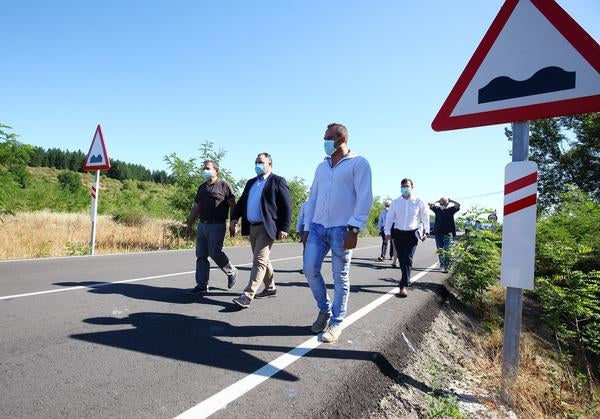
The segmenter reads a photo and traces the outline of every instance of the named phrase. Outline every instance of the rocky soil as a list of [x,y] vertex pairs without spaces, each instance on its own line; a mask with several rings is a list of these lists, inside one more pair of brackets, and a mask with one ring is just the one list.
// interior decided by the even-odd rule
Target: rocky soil
[[382,398],[376,411],[370,413],[368,417],[380,419],[385,418],[460,417],[491,418],[517,418],[516,414],[501,404],[498,394],[484,388],[479,378],[483,372],[476,371],[473,360],[476,355],[471,337],[478,332],[478,326],[464,314],[458,311],[451,299],[445,303],[436,319],[418,347],[407,341],[408,346],[411,350],[410,359],[406,367],[398,376],[386,395]]

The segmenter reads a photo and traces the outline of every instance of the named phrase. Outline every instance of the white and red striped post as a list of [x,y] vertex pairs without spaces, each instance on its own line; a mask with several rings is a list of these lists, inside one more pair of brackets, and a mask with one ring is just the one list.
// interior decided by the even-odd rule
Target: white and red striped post
[[528,161],[529,135],[529,122],[513,122],[512,163],[507,165],[506,172],[503,229],[501,283],[507,287],[506,294],[504,326],[503,359],[501,387],[502,398],[510,404],[514,404],[516,385],[518,374],[520,337],[522,314],[523,288],[533,288],[533,273],[535,258],[535,241],[537,182],[537,164]]
[[529,161],[508,163],[505,170],[504,205],[502,252],[501,284],[507,287],[524,288],[529,289],[533,288],[535,251],[537,187],[537,163]]
[[91,195],[92,201],[90,217],[91,215],[91,236],[90,243],[91,255],[93,255],[95,250],[96,228],[97,209],[98,203],[98,198],[100,186],[100,170],[96,170],[95,181],[91,188]]

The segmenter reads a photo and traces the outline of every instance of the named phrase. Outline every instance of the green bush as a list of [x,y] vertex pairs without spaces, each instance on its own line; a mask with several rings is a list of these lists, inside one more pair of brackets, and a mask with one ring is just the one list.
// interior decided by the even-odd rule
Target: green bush
[[453,281],[460,297],[467,303],[471,303],[480,308],[484,305],[485,292],[493,285],[499,283],[500,271],[501,243],[501,234],[488,231],[475,231],[468,235],[459,236],[458,240],[454,242],[450,249],[451,261],[451,267],[453,274]]
[[[600,203],[594,201],[587,195],[578,191],[571,191],[563,195],[563,203],[559,210],[552,214],[543,216],[537,224],[536,259],[536,282],[534,292],[543,307],[543,318],[552,331],[563,354],[585,369],[590,380],[592,370],[598,371],[597,360],[600,354]],[[596,362],[591,361],[592,357],[596,357]]]
[[141,208],[137,207],[133,207],[129,208],[125,207],[117,210],[113,213],[112,217],[113,221],[124,225],[131,226],[142,226],[146,222],[147,218],[145,211]]
[[66,191],[72,193],[76,193],[82,189],[82,185],[80,176],[76,173],[69,170],[65,170],[58,174],[57,178],[61,187]]
[[90,254],[90,248],[88,243],[75,242],[67,241],[65,244],[65,249],[67,256],[77,256],[86,255]]

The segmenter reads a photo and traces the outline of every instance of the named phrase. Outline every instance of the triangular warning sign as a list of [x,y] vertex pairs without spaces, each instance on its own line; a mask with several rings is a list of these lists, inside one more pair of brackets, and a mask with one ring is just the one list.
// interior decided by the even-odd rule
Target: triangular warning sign
[[106,149],[101,128],[102,127],[98,124],[97,128],[88,153],[85,160],[83,168],[84,171],[105,170],[110,169],[110,161]]
[[553,0],[506,0],[504,4],[432,123],[432,128],[437,131],[448,130],[590,112],[600,111],[600,45],[586,32]]

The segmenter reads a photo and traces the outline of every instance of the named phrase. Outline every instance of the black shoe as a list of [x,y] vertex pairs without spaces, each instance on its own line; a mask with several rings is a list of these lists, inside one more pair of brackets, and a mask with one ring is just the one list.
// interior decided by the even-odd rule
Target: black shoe
[[259,299],[262,298],[275,297],[277,293],[277,289],[270,290],[266,289],[263,290],[263,291],[255,295],[255,298]]
[[235,270],[231,275],[228,275],[228,289],[230,289],[235,285],[237,278],[238,270],[236,267]]
[[191,289],[186,290],[187,293],[197,295],[195,294],[205,295],[209,293],[209,288],[207,287],[202,287],[198,285],[197,286]]

